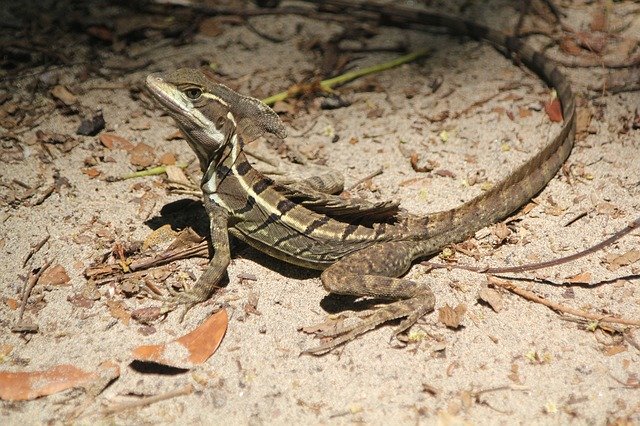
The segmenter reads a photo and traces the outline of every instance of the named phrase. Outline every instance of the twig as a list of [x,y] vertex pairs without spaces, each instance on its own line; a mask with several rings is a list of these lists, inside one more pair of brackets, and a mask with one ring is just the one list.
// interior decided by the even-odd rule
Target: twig
[[640,326],[640,320],[636,320],[589,313],[581,310],[566,306],[562,304],[550,301],[530,291],[524,289],[509,281],[492,276],[487,276],[487,279],[490,284],[506,289],[530,301],[544,305],[555,311],[580,317],[600,322],[621,324],[633,326]]
[[150,405],[162,401],[181,396],[190,395],[193,391],[193,385],[186,385],[185,387],[172,391],[166,393],[140,399],[135,401],[122,403],[118,404],[114,404],[102,410],[102,415],[109,415],[117,413]]
[[357,181],[346,190],[351,190],[353,189],[362,183],[377,176],[382,174],[383,173],[383,169],[381,166],[379,169],[364,177]]
[[29,260],[31,259],[33,255],[39,251],[50,238],[50,234],[49,234],[45,237],[39,242],[34,246],[33,246],[29,252],[25,257],[22,267],[24,268]]
[[620,239],[640,226],[640,216],[624,228],[605,240],[597,244],[577,253],[559,258],[547,261],[510,267],[498,267],[494,268],[486,267],[477,267],[461,265],[450,265],[431,262],[427,261],[421,262],[421,264],[435,269],[445,268],[466,270],[476,272],[495,274],[508,273],[516,273],[536,270],[559,265],[570,262],[600,250],[607,246],[612,244]]
[[[363,76],[387,70],[412,61],[430,54],[433,50],[421,50],[397,58],[393,60],[361,69],[348,72],[343,74],[320,82],[319,85],[321,89],[327,92],[331,92],[333,87],[339,85],[343,84]],[[295,85],[288,90],[271,96],[262,100],[266,105],[272,105],[277,102],[303,93],[305,85]]]
[[51,266],[53,260],[49,260],[34,274],[32,271],[25,286],[22,293],[22,300],[20,310],[18,314],[18,318],[15,325],[21,325],[23,317],[27,302],[32,290],[37,283],[43,272]]
[[39,205],[43,203],[48,197],[52,195],[56,188],[56,182],[53,182],[45,191],[30,204],[31,207]]
[[133,261],[129,266],[130,271],[138,271],[168,263],[178,260],[193,257],[208,257],[208,244],[207,240],[202,241],[202,242],[192,246],[163,252],[157,255]]

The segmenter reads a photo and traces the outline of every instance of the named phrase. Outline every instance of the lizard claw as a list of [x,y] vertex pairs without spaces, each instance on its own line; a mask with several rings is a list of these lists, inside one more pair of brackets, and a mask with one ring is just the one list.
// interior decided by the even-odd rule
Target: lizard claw
[[347,326],[340,324],[330,329],[317,333],[317,337],[332,337],[331,339],[315,347],[303,351],[302,354],[323,355],[336,348],[375,328],[384,323],[393,320],[406,317],[394,331],[392,337],[393,338],[404,332],[417,322],[422,316],[433,310],[433,298],[430,294],[428,297],[422,298],[418,297],[397,301],[380,308],[366,312],[363,318],[359,321]]

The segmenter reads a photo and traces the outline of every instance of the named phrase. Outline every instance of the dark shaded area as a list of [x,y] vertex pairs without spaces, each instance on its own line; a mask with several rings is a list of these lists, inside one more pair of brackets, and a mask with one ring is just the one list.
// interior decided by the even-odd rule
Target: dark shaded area
[[134,360],[129,365],[130,368],[139,373],[144,374],[154,374],[166,376],[173,376],[186,373],[190,369],[183,369],[164,365],[152,362],[145,362]]

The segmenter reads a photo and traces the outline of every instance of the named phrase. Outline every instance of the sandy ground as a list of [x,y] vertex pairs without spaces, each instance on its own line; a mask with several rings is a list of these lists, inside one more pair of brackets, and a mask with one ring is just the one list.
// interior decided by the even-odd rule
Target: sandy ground
[[[457,270],[433,270],[416,264],[407,276],[430,284],[437,298],[436,309],[411,330],[415,341],[404,347],[390,338],[392,327],[382,327],[323,357],[300,356],[300,351],[318,343],[299,329],[354,306],[326,296],[317,273],[286,265],[238,243],[228,272],[229,282],[214,302],[194,309],[181,324],[175,312],[149,326],[116,318],[106,303],[118,302],[126,311],[159,304],[141,295],[127,296],[117,284],[97,286],[86,279],[83,271],[109,254],[114,244],[141,241],[162,224],[169,223],[177,230],[190,226],[205,234],[207,222],[197,198],[168,192],[164,176],[108,181],[136,170],[127,151],[106,148],[96,136],[75,136],[82,114],[102,109],[107,131],[152,148],[154,166],[168,152],[181,164],[195,158],[184,140],[167,140],[176,128],[137,91],[148,73],[208,63],[234,88],[260,98],[286,89],[318,69],[321,58],[306,48],[311,40],[325,41],[341,30],[341,24],[295,16],[252,17],[250,24],[285,41],[271,42],[241,23],[219,23],[220,33],[212,37],[199,34],[189,44],[156,46],[142,55],[150,64],[113,79],[91,76],[84,81],[76,80],[77,67],[59,70],[59,82],[75,93],[81,114],[67,114],[59,107],[42,117],[38,125],[20,135],[24,158],[1,163],[0,262],[0,362],[4,371],[33,371],[65,363],[92,370],[103,360],[115,360],[122,376],[96,397],[78,389],[27,402],[0,402],[0,416],[5,424],[64,422],[81,411],[80,423],[191,423],[268,424],[305,423],[531,424],[640,422],[640,334],[637,329],[595,329],[505,291],[499,291],[504,306],[497,312],[479,300],[479,292],[488,287],[485,275]],[[559,130],[539,107],[549,98],[549,90],[536,76],[510,62],[486,44],[426,32],[380,27],[365,45],[378,48],[407,44],[409,49],[434,48],[428,58],[345,85],[338,92],[353,104],[336,110],[321,110],[316,101],[279,106],[291,134],[279,153],[297,152],[306,163],[328,165],[344,174],[347,188],[381,167],[383,174],[349,192],[371,200],[395,199],[411,212],[423,213],[450,208],[482,192],[483,182],[496,182],[531,155]],[[467,246],[478,259],[456,252],[460,264],[503,266],[551,259],[583,250],[621,229],[640,213],[640,130],[630,127],[640,102],[640,91],[599,95],[588,88],[602,83],[609,72],[598,68],[567,69],[592,116],[587,135],[577,142],[567,164],[524,213],[507,222],[510,234],[502,239],[498,227],[480,230]],[[508,275],[524,287],[555,302],[598,314],[640,319],[639,262],[616,268],[612,259],[640,247],[640,234],[637,230],[610,247],[574,262],[530,273]],[[168,341],[195,327],[207,315],[224,304],[231,316],[226,338],[212,359],[189,372],[166,372],[132,366],[130,352],[136,345]],[[19,309],[16,305],[28,273],[48,261],[64,266],[70,280],[64,285],[36,285],[24,317],[38,326],[38,333],[11,333]],[[464,15],[500,28],[512,28],[519,15],[504,2],[495,2],[494,8],[466,7]],[[98,414],[104,406],[179,389],[191,383],[195,392],[111,415]],[[610,13],[616,24],[631,22],[619,35],[638,41],[640,26],[637,2],[614,3]],[[572,27],[588,30],[595,5],[561,1]],[[177,262],[167,282],[193,282],[207,264],[203,258]],[[80,144],[67,152],[49,144],[50,158],[36,141],[38,131],[73,135]],[[467,308],[460,327],[452,330],[438,321],[438,309],[461,304]],[[351,68],[371,65],[397,57],[398,52],[351,53]],[[57,169],[66,183],[37,205],[29,206],[50,184]],[[415,173],[408,157],[416,151],[421,163],[433,165],[434,173]],[[49,241],[22,267],[29,249],[49,234]],[[34,197],[18,200],[28,190],[11,182],[16,179],[37,190]],[[591,284],[556,285],[580,274]],[[245,312],[246,303],[257,300],[257,313]],[[429,121],[446,111],[457,118]],[[272,146],[259,141],[258,148],[268,153]]]

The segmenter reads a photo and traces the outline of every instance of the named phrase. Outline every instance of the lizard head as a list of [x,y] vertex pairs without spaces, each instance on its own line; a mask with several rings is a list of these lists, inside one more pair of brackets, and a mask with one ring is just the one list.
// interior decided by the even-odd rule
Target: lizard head
[[199,69],[181,69],[166,74],[150,74],[146,80],[146,85],[153,97],[167,113],[173,117],[201,161],[207,163],[228,143],[237,138],[231,138],[237,132],[246,143],[269,132],[280,138],[286,137],[286,132],[283,124],[277,114],[267,106],[257,99],[241,95],[222,84],[216,82]]

